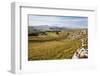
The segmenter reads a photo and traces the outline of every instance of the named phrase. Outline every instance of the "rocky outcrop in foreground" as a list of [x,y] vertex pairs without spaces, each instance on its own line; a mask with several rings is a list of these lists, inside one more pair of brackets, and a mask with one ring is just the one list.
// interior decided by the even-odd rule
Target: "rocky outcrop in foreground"
[[88,58],[88,49],[82,48],[78,49],[77,50],[74,54],[72,58],[73,59],[77,59]]

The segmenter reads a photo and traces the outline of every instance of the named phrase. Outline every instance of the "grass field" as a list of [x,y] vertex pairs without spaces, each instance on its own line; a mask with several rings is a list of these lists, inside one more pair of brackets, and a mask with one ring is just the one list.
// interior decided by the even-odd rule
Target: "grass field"
[[57,34],[54,32],[47,32],[46,31],[47,35],[31,36],[28,36],[28,59],[29,61],[38,60],[48,60],[63,59],[71,59],[73,55],[76,51],[77,49],[81,47],[81,39],[86,38],[87,38],[87,34],[83,34],[80,30],[75,30],[73,31],[74,30],[70,31],[64,32],[66,31],[62,32],[59,32],[61,33]]

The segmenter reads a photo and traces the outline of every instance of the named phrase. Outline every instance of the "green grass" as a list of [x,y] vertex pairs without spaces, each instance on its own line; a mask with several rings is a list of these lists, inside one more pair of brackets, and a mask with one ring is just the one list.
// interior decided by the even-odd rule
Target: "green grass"
[[47,32],[47,36],[50,37],[58,37],[58,35],[54,32]]

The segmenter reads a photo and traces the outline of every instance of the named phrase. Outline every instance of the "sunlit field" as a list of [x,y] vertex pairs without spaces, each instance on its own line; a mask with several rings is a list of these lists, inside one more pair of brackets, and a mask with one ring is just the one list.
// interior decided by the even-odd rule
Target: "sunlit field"
[[78,49],[83,47],[82,44],[81,40],[85,40],[87,42],[83,42],[87,45],[84,46],[84,48],[88,48],[88,41],[87,43],[88,39],[87,41],[88,37],[87,39],[88,34],[87,33],[87,29],[73,29],[64,31],[57,32],[53,32],[47,31],[44,33],[40,33],[36,36],[30,35],[28,35],[28,59],[29,61],[38,60],[50,60],[65,59],[72,59],[72,57],[77,50]]

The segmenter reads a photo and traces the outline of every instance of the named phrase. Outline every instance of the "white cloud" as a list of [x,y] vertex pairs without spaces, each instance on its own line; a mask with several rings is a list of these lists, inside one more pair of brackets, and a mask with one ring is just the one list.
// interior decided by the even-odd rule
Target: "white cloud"
[[64,16],[66,17],[58,16],[36,16],[30,15],[29,18],[29,25],[32,26],[46,25],[53,26],[57,26],[61,27],[59,26],[72,27],[86,27],[88,23],[87,19],[88,21],[88,18],[80,17],[72,17]]

